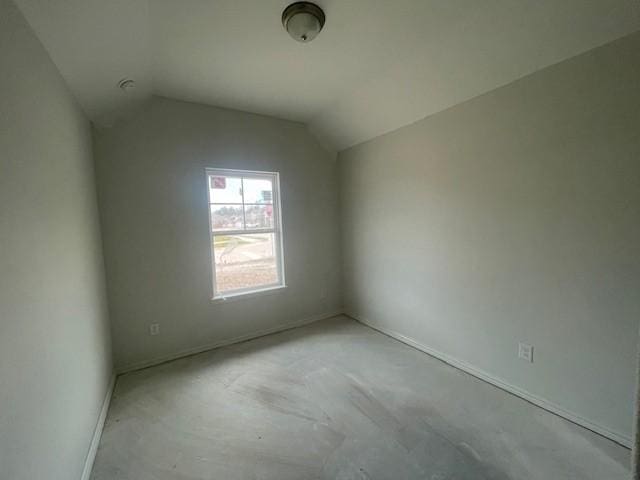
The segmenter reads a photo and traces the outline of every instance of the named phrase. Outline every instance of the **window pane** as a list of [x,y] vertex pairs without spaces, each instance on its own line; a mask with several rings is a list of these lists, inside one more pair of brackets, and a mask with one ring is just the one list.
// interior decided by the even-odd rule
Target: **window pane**
[[213,231],[236,230],[243,230],[243,209],[242,205],[210,205],[211,213],[211,225]]
[[239,177],[232,177],[217,175],[209,175],[210,202],[213,203],[227,204],[234,203],[242,203],[241,180]]
[[234,290],[277,284],[278,280],[276,261],[275,237],[273,233],[263,234],[215,235],[213,240],[216,284],[216,293],[222,293]]
[[270,179],[266,179],[244,178],[243,182],[244,184],[244,202],[252,204],[272,204],[272,182]]
[[273,205],[245,205],[245,220],[247,229],[273,228],[274,224],[273,217]]

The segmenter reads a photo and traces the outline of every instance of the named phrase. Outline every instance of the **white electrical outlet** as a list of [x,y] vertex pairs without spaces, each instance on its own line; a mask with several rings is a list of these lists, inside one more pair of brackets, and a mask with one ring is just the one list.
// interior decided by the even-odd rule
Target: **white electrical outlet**
[[530,363],[533,363],[533,346],[528,344],[523,343],[519,343],[518,348],[518,357]]
[[158,335],[160,332],[160,326],[158,323],[154,323],[149,325],[149,331],[150,335]]
[[327,289],[326,287],[322,287],[320,291],[320,299],[322,300],[326,300],[328,295],[327,293]]

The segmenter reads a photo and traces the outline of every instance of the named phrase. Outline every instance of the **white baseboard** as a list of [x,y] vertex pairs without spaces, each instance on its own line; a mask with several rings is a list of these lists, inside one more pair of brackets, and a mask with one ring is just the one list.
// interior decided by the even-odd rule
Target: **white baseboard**
[[504,380],[488,373],[454,357],[424,345],[413,339],[385,327],[378,325],[351,312],[345,312],[344,314],[365,325],[384,334],[423,352],[473,376],[521,398],[539,407],[607,438],[627,448],[631,448],[632,441],[629,436],[593,422],[546,399],[531,393]]
[[302,326],[318,321],[334,317],[343,313],[342,309],[338,310],[305,318],[301,320],[278,325],[229,339],[214,342],[183,350],[170,354],[139,362],[135,362],[118,368],[118,375],[153,366],[173,360],[241,342]]
[[93,435],[86,458],[81,478],[81,480],[89,480],[100,441],[102,434],[110,403],[115,385],[116,375],[114,374],[111,379],[107,390],[97,422],[94,431]]

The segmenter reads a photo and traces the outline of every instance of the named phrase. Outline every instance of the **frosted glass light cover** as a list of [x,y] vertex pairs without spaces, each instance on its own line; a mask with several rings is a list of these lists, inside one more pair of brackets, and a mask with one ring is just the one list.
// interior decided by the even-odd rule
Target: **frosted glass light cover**
[[291,37],[300,42],[308,42],[317,36],[321,29],[320,21],[317,17],[309,13],[297,13],[290,18],[287,23],[287,30]]

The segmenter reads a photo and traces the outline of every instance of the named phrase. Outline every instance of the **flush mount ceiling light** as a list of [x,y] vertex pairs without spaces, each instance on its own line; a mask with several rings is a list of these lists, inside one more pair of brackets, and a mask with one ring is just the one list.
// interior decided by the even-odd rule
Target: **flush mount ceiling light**
[[303,1],[294,3],[285,8],[282,15],[282,22],[284,27],[292,38],[300,42],[306,43],[312,40],[316,37],[323,27],[325,22],[325,15],[322,9],[318,6],[312,3]]

